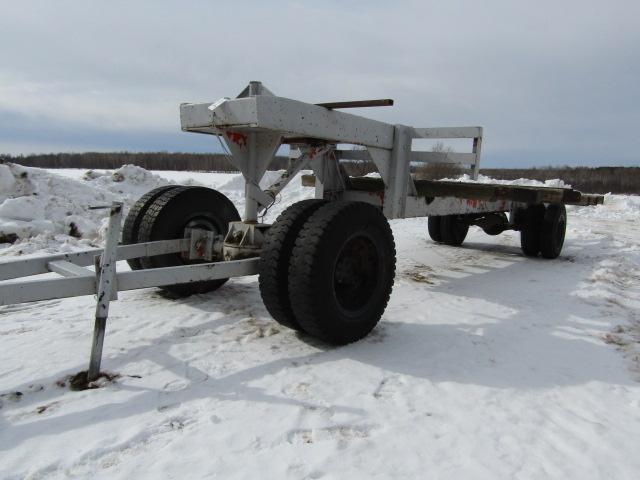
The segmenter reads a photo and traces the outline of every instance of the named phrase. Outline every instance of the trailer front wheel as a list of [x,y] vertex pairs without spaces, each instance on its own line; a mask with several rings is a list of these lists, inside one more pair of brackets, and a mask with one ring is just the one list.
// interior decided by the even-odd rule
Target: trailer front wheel
[[386,307],[391,293],[395,271],[395,245],[389,224],[379,209],[367,203],[336,201],[323,205],[307,220],[296,241],[289,267],[289,296],[294,315],[301,328],[312,336],[332,344],[347,344],[363,338],[376,326]]
[[[181,186],[164,191],[149,205],[141,220],[138,231],[138,242],[146,242],[184,238],[187,228],[195,228],[212,231],[220,235],[226,235],[230,222],[239,221],[240,217],[234,205],[228,198],[218,191],[204,187],[192,186]],[[223,285],[227,279],[218,279],[209,281],[200,281],[163,287],[163,289],[173,294],[181,296],[208,292],[216,289]],[[140,258],[142,268],[156,268],[178,266],[193,263],[203,263],[199,261],[190,261],[186,259],[179,253]]]

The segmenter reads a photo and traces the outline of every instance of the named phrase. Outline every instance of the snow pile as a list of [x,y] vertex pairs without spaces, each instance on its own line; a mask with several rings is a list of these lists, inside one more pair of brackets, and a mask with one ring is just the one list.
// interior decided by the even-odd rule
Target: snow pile
[[472,183],[495,184],[510,185],[533,186],[538,186],[558,188],[571,188],[571,185],[567,184],[562,179],[552,179],[544,181],[544,182],[536,180],[522,178],[513,180],[503,180],[495,179],[485,175],[480,174],[477,179],[473,179],[469,174],[464,174],[455,178],[447,178],[442,180],[451,181]]
[[16,243],[12,247],[3,249],[2,254],[29,253],[42,249],[53,248],[57,245],[77,246],[81,247],[101,242],[106,226],[105,210],[89,210],[89,206],[108,205],[115,200],[124,202],[126,211],[142,194],[151,189],[170,182],[141,168],[128,165],[112,172],[87,171],[82,180],[69,179],[46,170],[8,163],[0,165],[0,243]]
[[640,217],[640,196],[632,195],[606,194],[604,200],[604,204],[591,207],[584,207],[568,206],[567,208],[571,215],[576,215],[585,218],[605,220],[612,219],[621,220],[629,222],[637,222]]

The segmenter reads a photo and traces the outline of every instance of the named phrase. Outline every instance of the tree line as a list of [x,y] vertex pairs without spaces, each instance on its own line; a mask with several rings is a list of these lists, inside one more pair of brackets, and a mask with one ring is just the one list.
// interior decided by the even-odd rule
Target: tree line
[[[59,153],[23,155],[14,156],[8,155],[3,156],[6,161],[28,166],[44,168],[75,168],[98,169],[115,169],[127,164],[133,164],[149,170],[174,170],[232,172],[238,171],[225,154],[214,154],[154,152],[143,152],[139,153],[127,152],[87,152],[83,153]],[[288,164],[288,157],[276,155],[269,168],[274,170],[285,169]]]

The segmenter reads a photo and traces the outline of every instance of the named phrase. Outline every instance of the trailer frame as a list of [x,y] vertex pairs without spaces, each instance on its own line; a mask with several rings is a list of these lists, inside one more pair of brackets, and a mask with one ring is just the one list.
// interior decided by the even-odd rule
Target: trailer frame
[[[110,213],[104,248],[0,262],[0,305],[85,295],[96,295],[94,332],[86,381],[90,382],[99,377],[109,304],[122,291],[257,274],[262,242],[269,225],[259,222],[259,215],[271,206],[282,189],[302,170],[311,169],[314,174],[302,177],[303,184],[315,187],[315,198],[333,201],[340,200],[365,202],[380,208],[387,219],[431,216],[466,215],[469,223],[499,231],[520,228],[513,219],[515,210],[538,204],[596,205],[603,202],[603,197],[562,188],[415,180],[411,174],[411,161],[445,163],[468,166],[473,179],[478,179],[483,133],[482,127],[422,128],[391,124],[339,111],[343,108],[393,105],[393,100],[381,100],[312,104],[276,96],[259,82],[251,82],[236,99],[223,98],[215,102],[181,104],[180,111],[182,131],[214,135],[224,140],[232,162],[242,173],[245,183],[245,208],[242,222],[231,222],[226,237],[201,229],[186,229],[184,238],[119,245],[123,210],[121,202],[102,207]],[[116,261],[178,253],[197,264],[129,271],[116,271]],[[471,139],[471,152],[451,153],[416,151],[413,147],[415,139]],[[292,153],[288,169],[267,189],[260,188],[260,182],[279,147],[289,143]],[[372,160],[377,167],[379,178],[364,177],[352,178],[345,173],[341,160]],[[24,281],[24,277],[48,273],[58,275]],[[341,144],[361,145],[365,150],[340,149]],[[510,220],[505,224],[506,212],[510,212]],[[501,215],[488,220],[487,215]]]

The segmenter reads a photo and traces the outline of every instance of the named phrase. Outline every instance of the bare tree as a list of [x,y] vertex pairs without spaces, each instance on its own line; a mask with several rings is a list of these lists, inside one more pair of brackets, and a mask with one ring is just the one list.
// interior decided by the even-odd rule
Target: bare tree
[[[445,178],[451,178],[459,176],[462,172],[462,169],[458,165],[450,163],[442,163],[428,162],[416,168],[415,175],[415,179],[435,180]],[[432,146],[431,151],[437,153],[442,153],[446,155],[455,151],[451,146],[445,146],[442,141],[438,141]]]

